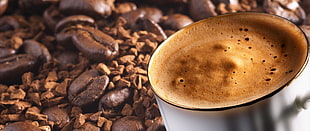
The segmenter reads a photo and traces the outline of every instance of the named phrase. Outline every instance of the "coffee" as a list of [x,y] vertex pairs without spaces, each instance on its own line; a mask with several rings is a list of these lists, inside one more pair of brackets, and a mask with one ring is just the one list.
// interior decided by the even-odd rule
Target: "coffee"
[[156,94],[163,99],[177,105],[189,108],[219,108],[233,106],[249,102],[270,94],[283,86],[296,76],[306,59],[307,53],[307,44],[304,34],[293,24],[280,24],[287,21],[271,15],[262,14],[256,15],[249,13],[242,13],[240,14],[230,14],[207,19],[193,24],[178,32],[163,43],[153,55],[149,68],[149,73],[150,81]]

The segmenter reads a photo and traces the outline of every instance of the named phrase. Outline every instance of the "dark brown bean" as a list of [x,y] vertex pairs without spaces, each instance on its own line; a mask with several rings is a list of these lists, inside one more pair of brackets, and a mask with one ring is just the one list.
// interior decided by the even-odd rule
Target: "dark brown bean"
[[70,16],[66,17],[58,22],[55,28],[56,29],[55,32],[58,33],[62,31],[66,30],[66,28],[70,28],[68,30],[72,27],[69,26],[74,26],[75,28],[79,28],[75,26],[88,26],[96,28],[95,20],[92,18],[88,16],[82,15],[72,15],[74,16]]
[[306,13],[307,14],[309,14],[310,12],[310,7],[309,9],[310,5],[310,1],[308,0],[301,0],[300,6],[301,5],[302,6]]
[[63,17],[63,16],[60,12],[58,8],[55,6],[50,6],[50,7],[46,9],[43,13],[43,16],[45,24],[46,24],[51,31],[55,31],[56,25]]
[[8,0],[0,0],[0,16],[5,12],[8,6]]
[[193,23],[194,21],[189,17],[185,15],[181,14],[173,14],[171,15],[170,15],[162,17],[161,21],[161,25],[162,24],[164,28],[175,30],[178,30],[188,25]]
[[0,32],[2,32],[10,30],[14,30],[20,27],[20,24],[19,23],[14,17],[10,16],[4,16],[0,18]]
[[161,117],[157,117],[156,119],[155,117],[155,120],[150,127],[148,127],[146,131],[166,131],[165,126]]
[[17,51],[11,48],[0,48],[0,58],[2,58],[10,56],[15,54],[16,52]]
[[194,20],[199,20],[210,17],[215,16],[218,14],[215,11],[215,7],[211,0],[189,0],[188,4],[189,6],[189,12],[191,16]]
[[42,44],[34,40],[25,40],[23,45],[25,53],[28,54],[29,54],[38,58],[38,59],[43,61],[44,62],[50,62],[52,58],[51,54],[50,53],[46,47]]
[[161,27],[161,26],[156,23],[157,22],[150,20],[152,19],[143,18],[139,18],[137,22],[138,25],[143,26],[139,29],[144,29],[155,34],[159,37],[161,37],[161,40],[163,40],[167,39],[167,37],[165,33]]
[[40,131],[40,128],[31,124],[30,122],[16,122],[12,123],[6,126],[3,130],[4,131],[27,131],[25,130],[30,131]]
[[115,8],[114,5],[114,0],[61,0],[60,3],[59,8],[63,13],[72,14],[85,14],[94,17],[107,17],[111,15],[112,14],[112,10]]
[[112,126],[112,130],[115,131],[125,131],[123,130],[130,131],[144,131],[145,129],[145,128],[142,122],[138,117],[134,116],[128,116],[121,118],[114,122],[114,124]]
[[49,3],[44,0],[18,0],[18,4],[19,8],[24,12],[22,13],[28,13],[31,14],[29,13],[33,14],[35,13],[42,12],[47,6],[48,8]]
[[144,18],[146,18],[151,20],[157,23],[161,20],[160,19],[163,15],[162,11],[160,9],[153,7],[143,7],[137,10],[141,10],[145,12],[145,14]]
[[145,18],[154,21],[156,23],[158,23],[159,22],[161,17],[162,17],[162,11],[157,8],[149,7],[142,7],[144,8],[139,8],[139,9],[128,12],[120,16],[122,16],[126,20],[128,25],[129,25],[131,29],[135,31],[136,30],[140,29],[139,26],[141,26],[137,23],[138,19],[143,18]]
[[118,55],[119,51],[119,46],[117,42],[110,36],[106,34],[101,31],[94,28],[83,28],[85,29],[80,29],[76,31],[76,35],[73,36],[73,43],[77,49],[78,49],[87,57],[93,60],[98,62],[105,61],[109,61],[116,57]]
[[130,90],[127,88],[122,88],[124,89],[119,89],[111,91],[104,95],[101,99],[99,105],[99,110],[103,109],[104,108],[112,108],[117,107],[123,104],[124,104],[124,102],[128,99],[131,94]]
[[[294,0],[290,1],[280,1],[264,0],[264,7],[265,9],[268,13],[278,15],[283,17],[297,24],[299,24],[306,18],[306,14],[302,7],[299,5],[298,1]],[[295,6],[292,6],[293,5]]]
[[23,54],[19,55],[14,55],[6,58],[0,59],[0,81],[3,83],[7,83],[19,81],[20,77],[23,73],[28,72],[34,71],[34,70],[37,65],[37,58],[31,55]]
[[100,97],[104,92],[108,84],[109,80],[109,78],[105,75],[101,76],[99,72],[95,70],[88,70],[83,73],[73,81],[68,90],[68,98],[70,102],[74,105],[81,106],[83,106],[91,104],[95,101],[100,98]]
[[69,122],[70,119],[68,114],[65,110],[65,109],[57,107],[56,105],[55,107],[51,107],[44,110],[43,111],[42,113],[48,116],[48,120],[51,121],[56,122],[54,123],[60,124],[62,122]]
[[67,52],[62,52],[56,56],[56,58],[60,65],[75,64],[79,63],[78,62],[78,53],[73,51],[65,51]]
[[129,2],[122,2],[124,3],[120,3],[116,4],[116,7],[115,12],[119,14],[123,14],[133,10],[136,10],[137,9],[137,5],[135,3]]

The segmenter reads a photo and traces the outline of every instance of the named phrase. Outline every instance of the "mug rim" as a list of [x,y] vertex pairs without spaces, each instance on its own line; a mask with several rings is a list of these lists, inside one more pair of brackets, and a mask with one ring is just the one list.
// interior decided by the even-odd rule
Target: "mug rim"
[[[148,64],[148,68],[147,75],[148,76],[150,85],[154,95],[160,99],[164,102],[170,105],[184,109],[188,110],[207,111],[220,111],[238,108],[251,105],[260,101],[262,101],[271,97],[278,93],[285,88],[291,84],[294,80],[298,78],[298,77],[304,70],[308,65],[310,53],[309,51],[310,49],[310,43],[308,38],[304,31],[297,25],[292,22],[286,18],[277,15],[265,13],[255,12],[231,12],[233,13],[228,13],[203,19],[193,23],[177,31],[161,43],[152,54]],[[155,52],[156,52],[165,45],[166,41],[168,41],[172,38],[178,33],[176,32],[180,32],[205,21],[209,21],[207,20],[212,19],[219,17],[222,17],[234,15],[244,15],[246,14],[257,15],[280,18],[284,21],[285,21],[294,26],[302,33],[307,45],[306,52],[306,56],[304,61],[300,69],[295,73],[291,79],[286,82],[286,83],[270,93],[267,94],[262,97],[242,103],[238,104],[219,107],[214,107],[216,108],[210,107],[211,108],[205,107],[191,107],[174,102],[167,99],[162,98],[154,88],[151,82],[149,70],[150,70],[150,66],[153,61]]]

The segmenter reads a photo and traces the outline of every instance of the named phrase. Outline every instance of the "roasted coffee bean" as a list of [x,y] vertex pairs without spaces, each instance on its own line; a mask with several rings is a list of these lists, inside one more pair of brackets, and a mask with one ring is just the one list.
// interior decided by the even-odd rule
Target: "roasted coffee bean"
[[141,10],[145,12],[145,14],[144,18],[146,18],[151,20],[157,23],[161,20],[160,19],[163,15],[162,11],[160,9],[153,7],[143,7],[137,10]]
[[18,0],[18,4],[19,8],[24,12],[22,13],[27,13],[32,14],[36,13],[41,12],[46,8],[48,7],[49,3],[47,1],[43,0]]
[[56,105],[55,107],[51,107],[44,110],[43,111],[42,113],[48,116],[48,120],[51,121],[56,122],[54,123],[60,124],[62,122],[69,122],[70,119],[68,114],[65,110],[65,109],[57,107]]
[[161,21],[161,25],[162,24],[164,28],[175,30],[178,30],[188,25],[193,23],[194,21],[189,17],[185,15],[181,14],[173,14],[171,15],[170,15],[162,17]]
[[60,32],[62,33],[57,33],[55,37],[56,37],[56,40],[58,44],[63,46],[66,49],[70,51],[75,51],[77,50],[75,46],[73,45],[72,38],[76,31],[74,30],[68,30],[70,31]]
[[16,53],[16,50],[15,50],[11,48],[1,48],[0,46],[0,59],[6,57],[13,55]]
[[78,53],[73,51],[67,51],[63,52],[59,52],[61,53],[59,54],[56,56],[55,56],[60,65],[75,64],[79,63],[78,62]]
[[50,53],[46,47],[42,44],[34,40],[25,40],[23,45],[24,49],[23,49],[26,54],[29,54],[38,58],[38,59],[43,61],[44,62],[50,62],[52,58],[51,54]]
[[135,116],[127,116],[122,118],[121,118],[114,122],[114,124],[112,126],[112,130],[115,131],[144,131],[145,129],[144,124],[143,126],[142,120]]
[[309,9],[310,5],[310,1],[308,0],[301,0],[301,3],[300,4],[305,11],[307,15],[308,14],[310,13],[310,7]]
[[265,9],[268,13],[278,15],[283,17],[297,24],[300,24],[306,17],[305,11],[303,9],[299,4],[297,0],[264,0],[264,7]]
[[105,94],[101,99],[99,105],[99,110],[103,109],[104,108],[112,108],[117,107],[125,103],[125,102],[129,97],[131,94],[130,90],[127,88],[122,88],[124,89],[119,89],[111,91]]
[[46,24],[51,31],[55,31],[56,25],[64,16],[60,13],[59,9],[55,6],[50,6],[50,7],[46,9],[43,13],[43,16],[45,24]]
[[60,32],[62,33],[57,34],[56,38],[59,43],[64,43],[66,47],[71,47],[70,43],[73,43],[77,49],[78,49],[87,57],[95,61],[107,61],[111,60],[118,55],[118,43],[110,36],[97,29],[93,19],[89,17],[82,15],[74,15],[76,16],[72,16],[65,18],[58,23],[56,27],[56,32],[62,31]]
[[136,4],[131,2],[122,2],[124,3],[120,3],[116,4],[116,7],[115,12],[119,14],[123,14],[128,12],[131,11],[138,9],[137,8]]
[[91,104],[99,98],[104,92],[109,82],[109,78],[105,75],[101,76],[99,72],[96,70],[88,70],[83,73],[73,81],[68,90],[68,98],[70,102],[74,105],[81,106],[83,106]]
[[0,16],[6,11],[8,4],[8,0],[0,0]]
[[19,81],[20,78],[22,74],[26,72],[30,72],[34,71],[36,66],[37,66],[37,58],[31,55],[25,54],[21,54],[19,55],[15,55],[5,58],[0,59],[0,82],[3,83],[7,83]]
[[191,16],[194,20],[199,20],[210,17],[215,16],[218,14],[215,11],[215,6],[212,2],[211,0],[189,0],[188,4],[189,6],[189,12]]
[[166,39],[167,39],[167,37],[165,33],[161,27],[161,26],[156,23],[156,22],[146,18],[140,18],[137,20],[137,24],[143,27],[139,28],[141,29],[145,29],[146,31],[151,32],[155,34],[156,34],[159,38],[160,36],[162,41]]
[[41,131],[39,127],[33,125],[29,122],[13,122],[15,123],[11,123],[6,126],[5,127],[3,130],[4,131]]
[[116,0],[61,0],[59,6],[60,10],[64,13],[73,14],[83,14],[88,15],[94,17],[107,17],[111,15],[112,14],[112,10],[116,7],[114,7],[114,1]]
[[145,131],[166,131],[164,123],[162,119],[162,117],[159,117],[155,118],[155,119],[151,126],[147,128],[147,130]]
[[0,32],[8,31],[9,30],[14,30],[20,27],[19,23],[14,17],[10,16],[4,16],[0,18]]
[[106,34],[101,31],[94,28],[83,28],[85,29],[80,29],[76,30],[76,35],[74,35],[72,39],[75,46],[78,49],[87,57],[94,61],[98,62],[105,61],[109,61],[116,57],[119,53],[119,46],[117,42],[110,36]]
[[136,21],[140,18],[144,17],[145,13],[143,10],[132,10],[134,11],[130,11],[121,15],[121,17],[123,17],[126,21],[129,27],[133,30],[137,30],[138,27],[136,26],[140,26],[136,24]]
[[[70,16],[66,17],[58,22],[55,29],[56,29],[55,32],[58,33],[62,31],[70,30],[72,28],[81,28],[83,26],[88,26],[96,28],[95,20],[93,18],[83,15],[72,15],[74,16]],[[74,27],[71,27],[72,26]],[[67,28],[69,29],[66,29]]]
[[144,18],[149,19],[157,23],[159,22],[161,17],[163,16],[162,11],[157,8],[151,7],[142,7],[144,8],[139,8],[139,9],[128,12],[120,16],[122,16],[126,20],[128,25],[129,25],[132,30],[138,30],[140,25],[138,23],[137,25],[137,20],[141,18]]

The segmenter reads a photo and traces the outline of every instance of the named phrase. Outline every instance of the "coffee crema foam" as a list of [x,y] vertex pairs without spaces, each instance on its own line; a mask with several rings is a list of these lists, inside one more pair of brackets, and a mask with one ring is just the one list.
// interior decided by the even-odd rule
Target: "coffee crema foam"
[[303,34],[295,25],[289,23],[283,24],[283,22],[288,22],[276,17],[273,19],[268,15],[266,20],[265,16],[253,16],[246,13],[243,16],[233,15],[229,17],[222,16],[217,19],[213,18],[202,21],[188,27],[167,40],[155,53],[149,68],[149,75],[151,83],[156,94],[163,99],[181,106],[192,108],[218,108],[232,106],[248,102],[265,96],[273,92],[284,85],[294,77],[302,67],[307,55],[307,43]]

